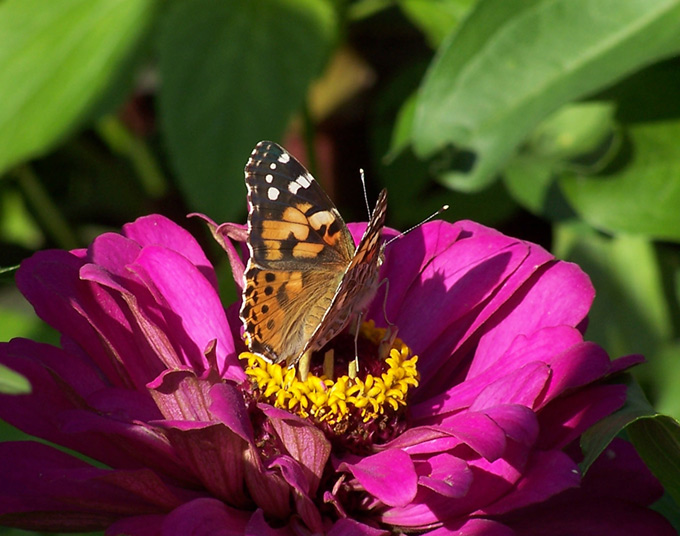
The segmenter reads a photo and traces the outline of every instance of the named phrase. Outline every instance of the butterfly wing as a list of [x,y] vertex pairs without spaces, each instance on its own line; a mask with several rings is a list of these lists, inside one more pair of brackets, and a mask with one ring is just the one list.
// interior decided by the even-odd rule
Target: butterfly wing
[[378,286],[379,270],[383,260],[383,252],[384,248],[381,239],[382,231],[384,227],[387,207],[387,191],[383,189],[379,195],[377,203],[367,227],[352,259],[347,267],[330,305],[321,321],[305,346],[305,350],[318,350],[343,330],[354,314],[364,309],[374,297]]
[[263,141],[256,146],[245,168],[249,205],[248,228],[248,244],[250,256],[246,269],[243,302],[240,314],[245,329],[246,341],[251,351],[275,362],[296,362],[310,338],[315,333],[330,307],[344,274],[354,255],[354,243],[345,223],[336,208],[317,182],[298,161],[274,142]]

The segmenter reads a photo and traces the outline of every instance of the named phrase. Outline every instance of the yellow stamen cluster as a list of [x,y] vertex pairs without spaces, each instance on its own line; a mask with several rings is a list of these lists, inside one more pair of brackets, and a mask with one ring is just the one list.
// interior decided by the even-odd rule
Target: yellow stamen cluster
[[[334,380],[323,376],[316,376],[310,373],[304,382],[299,379],[294,368],[285,369],[281,365],[270,363],[258,356],[249,352],[242,353],[239,357],[247,361],[246,373],[266,401],[277,407],[291,411],[305,418],[311,417],[319,422],[325,422],[333,426],[340,423],[353,414],[357,414],[366,422],[384,414],[387,407],[395,411],[406,404],[406,399],[409,388],[418,386],[417,356],[410,357],[410,350],[400,339],[395,339],[385,360],[386,369],[379,377],[368,374],[364,379],[354,378],[344,375]],[[373,322],[366,322],[361,329],[361,335],[377,345],[385,339],[386,330],[374,327]]]

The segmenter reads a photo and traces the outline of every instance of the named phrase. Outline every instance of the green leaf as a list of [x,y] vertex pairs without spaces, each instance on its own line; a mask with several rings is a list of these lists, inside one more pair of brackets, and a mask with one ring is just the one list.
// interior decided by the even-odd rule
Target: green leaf
[[616,81],[650,63],[677,53],[680,48],[680,0],[489,0],[480,3],[460,27],[443,43],[423,84],[416,111],[413,136],[414,149],[423,158],[450,145],[474,154],[474,160],[466,159],[469,170],[453,169],[441,179],[451,189],[478,190],[489,184],[536,125],[566,102],[582,97]]
[[334,14],[328,2],[316,0],[231,0],[197,0],[172,4],[164,23],[160,38],[160,65],[163,82],[160,95],[161,121],[171,160],[178,174],[180,186],[193,209],[209,214],[214,220],[223,221],[238,216],[245,205],[243,168],[255,144],[262,139],[280,139],[293,114],[303,102],[309,83],[319,74],[334,38],[335,26]]
[[31,384],[24,376],[0,364],[0,393],[12,395],[27,394],[31,392]]
[[574,224],[562,223],[555,226],[553,250],[557,256],[578,263],[591,278],[597,294],[589,315],[588,338],[600,344],[615,356],[630,353],[641,353],[651,358],[672,338],[672,319],[654,245],[641,236],[623,235],[611,238],[598,233],[583,223]]
[[42,243],[43,237],[39,228],[25,206],[24,200],[15,189],[14,190],[0,191],[0,239],[20,244],[24,247],[37,249]]
[[563,218],[572,213],[559,189],[554,183],[558,173],[568,169],[584,169],[593,170],[609,161],[618,146],[618,137],[614,136],[614,105],[608,102],[588,102],[565,105],[538,126],[530,135],[519,154],[510,161],[503,173],[504,182],[512,195],[520,204],[535,214],[555,220]]
[[43,153],[75,127],[103,93],[109,81],[115,77],[117,68],[136,44],[153,17],[156,0],[63,0],[56,2],[46,2],[39,0],[6,0],[0,4],[0,125],[0,172],[21,161]]
[[627,398],[623,407],[595,424],[581,436],[581,446],[584,453],[584,458],[580,465],[581,471],[584,475],[591,465],[622,430],[638,419],[656,415],[654,408],[650,405],[640,387],[630,376],[626,374],[627,382]]
[[647,384],[646,389],[660,413],[667,414],[675,417],[680,416],[680,391],[678,387],[680,383],[680,368],[678,364],[680,360],[680,342],[672,339],[657,352],[643,370],[649,368],[650,372],[643,377]]
[[437,48],[448,34],[454,29],[473,6],[476,0],[398,0],[399,5],[406,15],[425,35],[433,48]]
[[680,502],[680,424],[674,419],[668,416],[658,415],[656,417],[637,420],[628,427],[628,433],[637,450],[651,471],[659,480],[669,494],[673,497],[676,502]]
[[599,174],[594,176],[573,173],[563,176],[559,182],[561,188],[569,203],[581,217],[596,228],[613,232],[628,232],[641,233],[656,239],[680,241],[680,143],[680,120],[666,120],[634,124],[627,131],[631,152],[624,154]]
[[615,108],[612,102],[589,101],[565,105],[536,127],[527,140],[525,151],[534,153],[542,157],[566,161],[580,157],[597,149],[607,137],[611,136],[615,126],[614,121]]

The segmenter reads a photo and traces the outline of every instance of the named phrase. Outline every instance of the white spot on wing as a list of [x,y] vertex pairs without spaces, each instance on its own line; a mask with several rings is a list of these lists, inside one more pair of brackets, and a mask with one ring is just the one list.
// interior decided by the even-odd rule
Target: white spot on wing
[[270,165],[270,169],[274,170],[274,168],[275,170],[277,166],[276,163],[271,163]]
[[301,186],[296,182],[290,182],[288,186],[288,190],[294,195],[296,195],[298,191]]
[[267,192],[267,195],[270,200],[274,201],[278,198],[280,193],[278,189],[273,187],[270,187]]
[[307,176],[299,175],[295,182],[305,189],[309,187],[311,183],[310,179]]
[[271,174],[267,174],[265,177],[266,182],[268,183],[272,183],[273,179],[273,175]]
[[290,157],[289,154],[284,152],[279,156],[278,161],[285,164],[286,163],[290,161]]

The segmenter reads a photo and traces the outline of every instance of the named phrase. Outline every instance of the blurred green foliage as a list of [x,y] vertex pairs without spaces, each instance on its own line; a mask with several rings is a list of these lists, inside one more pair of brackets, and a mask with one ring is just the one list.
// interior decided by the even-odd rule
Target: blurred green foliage
[[[587,334],[613,354],[643,353],[650,362],[635,373],[658,411],[680,417],[680,307],[680,0],[58,0],[3,0],[0,9],[0,341],[20,335],[56,343],[57,337],[38,322],[12,284],[13,267],[37,249],[84,247],[94,235],[151,212],[161,212],[190,227],[210,248],[206,233],[197,222],[183,219],[188,212],[204,212],[217,221],[244,221],[245,195],[242,169],[254,144],[261,139],[277,140],[310,165],[350,221],[366,217],[357,170],[366,169],[371,194],[384,185],[390,192],[390,224],[403,229],[448,202],[450,219],[470,218],[544,245],[560,257],[578,262],[590,275],[598,292]],[[0,369],[0,387],[21,391],[21,380]]]

